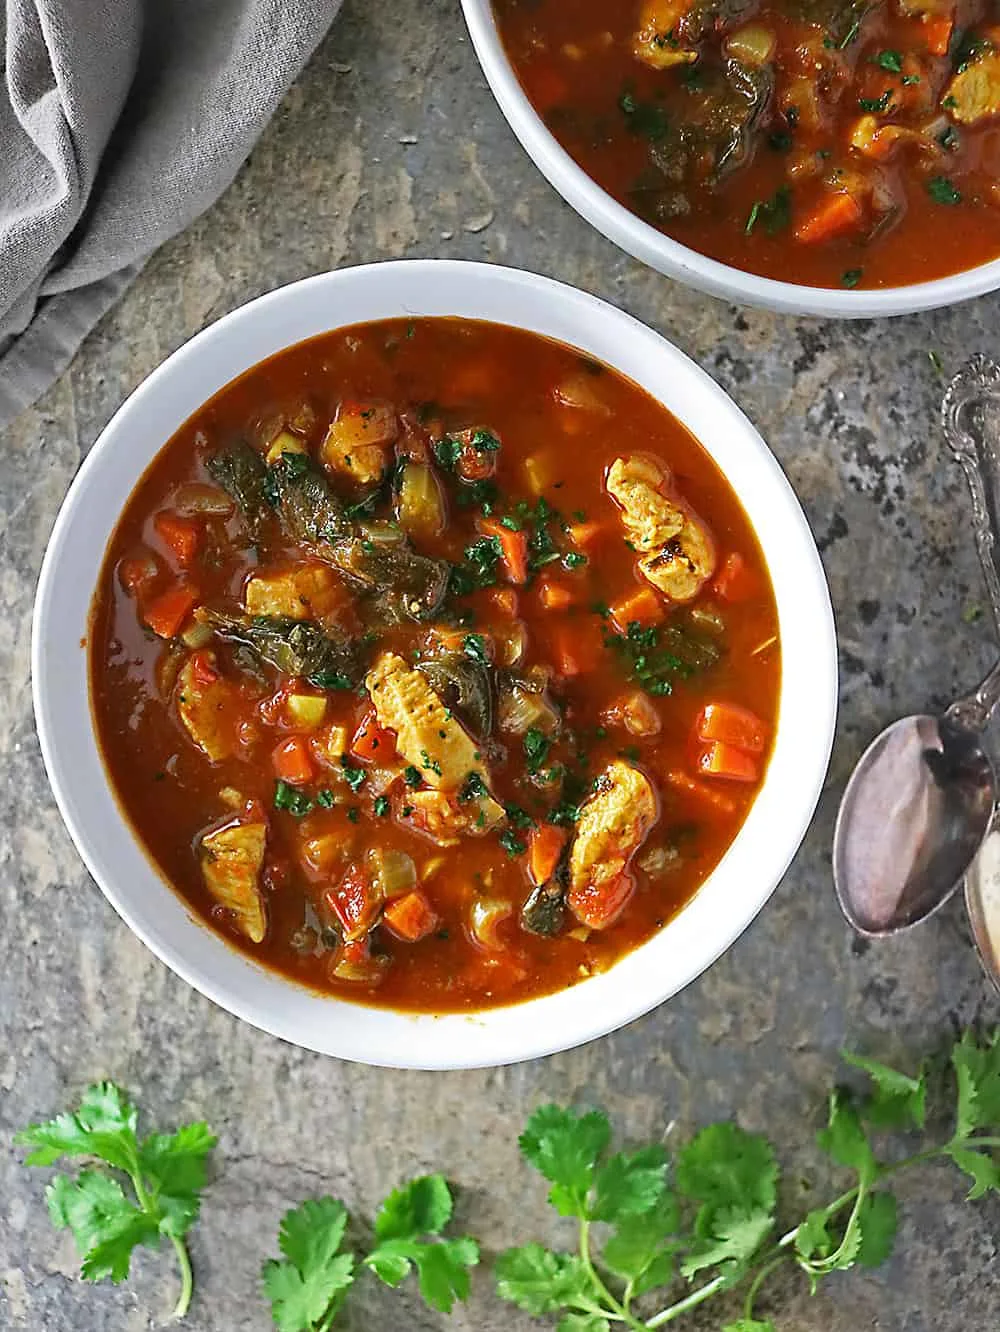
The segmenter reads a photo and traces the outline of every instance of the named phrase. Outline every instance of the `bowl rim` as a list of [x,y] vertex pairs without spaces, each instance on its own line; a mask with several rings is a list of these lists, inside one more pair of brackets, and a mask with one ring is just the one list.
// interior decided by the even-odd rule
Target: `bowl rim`
[[[701,974],[743,933],[775,890],[807,831],[825,779],[834,733],[838,688],[837,649],[828,587],[811,530],[779,463],[739,407],[708,374],[664,338],[626,313],[582,291],[522,270],[451,260],[404,260],[315,275],[258,297],[205,328],[160,364],[119,407],[74,478],[53,527],[39,577],[32,624],[32,690],[41,753],[60,812],[86,867],[121,918],[162,962],[217,1005],[274,1036],[318,1052],[376,1065],[417,1069],[449,1069],[503,1065],[568,1049],[617,1029],[661,1004]],[[778,604],[784,664],[775,747],[763,786],[733,843],[697,893],[666,927],[609,969],[563,991],[504,1007],[450,1015],[412,1014],[322,996],[257,964],[202,923],[153,866],[120,809],[107,779],[91,717],[86,633],[91,599],[114,523],[149,462],[190,415],[219,388],[267,356],[323,331],[381,318],[455,315],[522,327],[577,347],[640,383],[690,428],[693,415],[712,420],[712,441],[699,440],[725,474],[734,467],[759,490],[756,519],[746,493],[736,489],[764,551]],[[370,310],[367,315],[342,315],[352,301]],[[736,903],[726,897],[726,882],[735,888]]]
[[563,149],[530,102],[510,64],[496,25],[491,0],[461,0],[472,44],[488,84],[504,116],[527,154],[551,185],[588,223],[627,253],[665,275],[719,299],[787,314],[843,319],[857,319],[911,314],[963,302],[1000,289],[1000,257],[949,276],[898,287],[841,289],[808,286],[760,276],[710,258],[665,235],[619,203],[599,185]]

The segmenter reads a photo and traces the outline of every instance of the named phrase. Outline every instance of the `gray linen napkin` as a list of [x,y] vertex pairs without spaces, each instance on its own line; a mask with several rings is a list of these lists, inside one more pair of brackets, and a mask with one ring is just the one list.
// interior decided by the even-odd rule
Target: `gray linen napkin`
[[0,427],[37,398],[69,362],[84,337],[133,280],[150,254],[211,204],[234,177],[278,103],[335,16],[342,0],[6,0],[6,19],[0,6],[6,78],[0,93]]

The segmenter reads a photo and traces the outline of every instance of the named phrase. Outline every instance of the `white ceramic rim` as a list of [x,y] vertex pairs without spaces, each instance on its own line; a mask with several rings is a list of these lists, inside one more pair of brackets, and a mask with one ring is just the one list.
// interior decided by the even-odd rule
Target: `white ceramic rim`
[[645,264],[700,291],[725,300],[784,313],[846,319],[902,315],[958,303],[1000,289],[1000,258],[957,274],[925,282],[893,288],[840,290],[805,286],[754,275],[702,255],[668,237],[629,211],[596,184],[557,142],[531,104],[509,62],[494,20],[491,0],[461,0],[475,52],[500,109],[526,152],[556,191],[599,232]]
[[[827,769],[836,713],[837,661],[832,612],[824,574],[806,519],[778,463],[746,417],[710,377],[672,345],[631,317],[592,296],[534,274],[480,264],[422,259],[359,267],[309,278],[260,297],[206,329],[168,358],[124,403],[101,435],[71,486],[55,524],[41,569],[33,621],[32,660],[34,706],[42,755],[62,815],[87,868],[124,921],[166,965],[222,1008],[277,1037],[319,1052],[377,1065],[432,1069],[491,1066],[542,1056],[598,1037],[645,1013],[692,981],[742,933],[771,895],[807,830]],[[149,462],[180,425],[223,385],[276,351],[331,328],[369,320],[449,314],[515,325],[567,343],[629,375],[666,404],[701,439],[740,495],[762,545],[775,588],[783,650],[783,679],[775,748],[762,789],[738,837],[697,895],[661,932],[606,972],[553,995],[475,1014],[413,1015],[354,1004],[301,988],[252,961],[198,921],[147,859],[110,790],[92,726],[87,679],[87,615],[105,549],[122,508]]]

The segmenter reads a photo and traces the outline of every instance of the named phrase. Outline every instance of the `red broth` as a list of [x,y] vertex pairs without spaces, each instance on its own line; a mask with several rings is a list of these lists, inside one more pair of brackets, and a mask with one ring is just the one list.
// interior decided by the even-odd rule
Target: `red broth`
[[753,274],[818,287],[893,287],[944,277],[1000,256],[1000,34],[986,0],[885,0],[872,4],[777,0],[729,5],[686,4],[681,0],[576,0],[493,0],[509,58],[534,106],[556,138],[592,179],[626,207],[693,250]]
[[[160,871],[206,923],[252,957],[308,986],[391,1008],[440,1012],[496,1006],[555,991],[609,966],[664,925],[697,890],[737,834],[763,777],[778,705],[780,662],[775,601],[757,541],[738,498],[700,445],[668,411],[623,376],[539,335],[473,321],[425,319],[367,324],[316,337],[280,353],[224,388],[165,444],[130,498],[107,551],[91,614],[90,663],[94,719],[111,781],[125,813]],[[649,548],[609,491],[617,458],[659,483],[636,494],[667,520],[672,536]],[[669,596],[638,569],[642,558],[676,593]]]

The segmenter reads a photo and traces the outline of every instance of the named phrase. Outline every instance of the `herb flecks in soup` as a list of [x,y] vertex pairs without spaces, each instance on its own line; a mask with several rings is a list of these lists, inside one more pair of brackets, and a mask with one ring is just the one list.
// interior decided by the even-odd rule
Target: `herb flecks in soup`
[[749,272],[806,285],[853,288],[905,285],[962,271],[1000,256],[1000,27],[987,0],[769,0],[713,4],[698,0],[494,0],[500,31],[525,91],[558,140],[595,181],[632,211],[696,251]]
[[110,544],[93,612],[92,691],[99,737],[119,799],[162,873],[204,918],[252,956],[312,986],[399,1008],[446,1011],[522,1000],[569,985],[609,965],[663,926],[696,891],[737,833],[762,779],[776,717],[779,670],[776,609],[760,550],[737,498],[701,447],[663,407],[626,379],[565,347],[524,332],[454,319],[362,325],[294,346],[230,384],[175,435],[139,482]]

